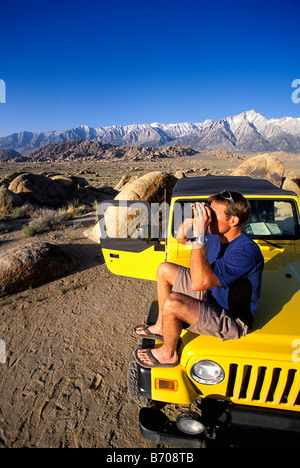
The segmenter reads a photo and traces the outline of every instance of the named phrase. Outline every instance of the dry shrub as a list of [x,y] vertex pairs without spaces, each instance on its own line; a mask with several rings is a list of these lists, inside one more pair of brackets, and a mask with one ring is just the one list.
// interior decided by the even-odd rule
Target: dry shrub
[[11,212],[13,208],[13,200],[11,196],[5,191],[0,190],[0,214],[3,215],[9,215]]
[[24,226],[23,230],[23,234],[28,237],[44,232],[54,230],[59,228],[63,222],[71,219],[72,215],[68,211],[64,209],[54,210],[46,208],[40,208],[34,212],[31,216],[31,220],[29,225]]

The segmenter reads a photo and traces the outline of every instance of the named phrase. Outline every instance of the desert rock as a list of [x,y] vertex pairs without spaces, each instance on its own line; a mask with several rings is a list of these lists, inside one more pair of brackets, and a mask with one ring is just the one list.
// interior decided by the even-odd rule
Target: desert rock
[[268,154],[262,154],[249,159],[243,163],[234,171],[233,170],[233,175],[240,176],[249,176],[253,178],[258,178],[267,179],[277,186],[281,188],[283,175],[284,174],[285,168],[283,164],[280,160],[273,156]]
[[51,179],[58,183],[65,189],[69,190],[74,188],[75,184],[73,178],[69,176],[65,175],[57,174],[59,175],[52,176]]
[[25,202],[24,201],[21,196],[18,195],[13,192],[4,186],[0,187],[0,211],[5,211],[5,208],[9,210],[16,207],[23,206],[21,205]]
[[177,179],[180,179],[186,177],[184,172],[179,170],[180,171],[176,171],[174,175]]
[[8,188],[11,182],[20,175],[24,173],[25,172],[14,172],[12,173],[6,174],[4,178],[1,181],[1,185],[6,187]]
[[300,186],[298,182],[297,184],[297,180],[294,180],[288,177],[287,176],[284,180],[282,187],[285,190],[292,191],[296,192],[299,197],[300,195]]
[[100,229],[100,225],[98,221],[94,226],[84,231],[83,234],[86,237],[96,243],[100,243],[100,236],[101,234]]
[[18,292],[31,287],[40,285],[71,272],[75,267],[75,262],[73,258],[63,250],[60,247],[46,243],[38,242],[38,243],[23,246],[7,250],[0,255],[0,297],[9,294]]
[[16,173],[5,177],[2,181],[2,188],[8,188],[12,194],[18,194],[23,202],[28,201],[34,204],[55,208],[60,207],[68,202],[72,203],[78,201],[83,204],[92,205],[96,202],[100,202],[107,199],[112,199],[118,192],[111,187],[104,186],[99,188],[91,186],[84,178],[80,177],[60,174],[48,173],[41,174],[25,173]]
[[116,197],[116,200],[139,200],[151,202],[163,202],[166,198],[167,200],[171,197],[172,190],[177,180],[177,178],[172,175],[158,171],[148,173],[141,177],[126,185]]
[[9,190],[17,194],[20,194],[26,198],[31,202],[49,206],[58,206],[61,202],[61,200],[65,200],[68,194],[66,190],[58,183],[44,176],[30,173],[25,173],[15,178],[9,185]]
[[120,191],[124,188],[125,185],[138,179],[138,177],[136,176],[130,176],[127,174],[126,174],[122,176],[120,180],[116,185],[114,188],[115,190]]
[[[144,201],[151,203],[161,203],[169,201],[173,188],[177,180],[173,175],[157,171],[148,173],[132,182],[127,183],[121,191],[115,198],[115,200]],[[137,230],[137,224],[143,225],[147,223],[147,216],[145,212],[136,208],[110,207],[105,214],[105,221],[107,233],[109,237],[135,237],[138,235]]]

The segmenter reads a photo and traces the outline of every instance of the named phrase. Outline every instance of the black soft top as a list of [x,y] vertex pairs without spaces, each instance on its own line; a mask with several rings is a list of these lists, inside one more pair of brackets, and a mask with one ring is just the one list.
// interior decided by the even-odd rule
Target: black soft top
[[285,195],[295,196],[294,192],[281,189],[276,186],[267,180],[261,179],[255,179],[245,176],[206,176],[202,177],[186,177],[178,180],[173,190],[172,197],[187,196],[211,195],[219,193],[224,190],[241,192],[244,195],[273,195],[277,197]]

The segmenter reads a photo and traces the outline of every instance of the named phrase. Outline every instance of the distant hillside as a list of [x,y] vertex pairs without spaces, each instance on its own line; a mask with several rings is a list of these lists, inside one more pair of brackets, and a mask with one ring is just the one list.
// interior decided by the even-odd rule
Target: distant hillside
[[4,148],[6,149],[0,149],[0,162],[7,162],[11,161],[18,162],[22,162],[26,160],[26,158],[16,151],[15,150]]
[[27,155],[49,144],[56,144],[74,140],[98,142],[103,144],[154,147],[177,145],[190,146],[198,151],[225,150],[247,154],[262,152],[284,151],[286,152],[300,154],[300,118],[285,117],[280,119],[268,119],[251,109],[236,116],[232,116],[215,121],[208,119],[201,123],[184,123],[166,124],[158,123],[103,127],[92,128],[85,125],[70,130],[41,132],[29,132],[25,131],[0,138],[0,148],[10,148]]
[[139,146],[115,146],[108,144],[102,144],[98,142],[75,140],[69,140],[68,142],[48,145],[29,155],[25,160],[35,162],[47,162],[51,163],[58,162],[79,160],[83,162],[97,160],[125,160],[136,161],[153,160],[161,158],[165,158],[191,156],[197,153],[193,148],[174,146],[159,148],[155,148]]

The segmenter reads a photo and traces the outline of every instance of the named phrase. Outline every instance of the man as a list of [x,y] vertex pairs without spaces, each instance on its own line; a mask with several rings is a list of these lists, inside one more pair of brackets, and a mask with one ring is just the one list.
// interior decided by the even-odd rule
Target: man
[[[190,324],[188,330],[194,333],[219,337],[224,340],[239,338],[246,335],[251,326],[258,301],[260,296],[261,282],[264,260],[259,247],[241,231],[250,215],[250,204],[240,193],[224,191],[210,198],[210,204],[195,203],[193,207],[194,219],[184,221],[177,234],[177,241],[181,243],[192,242],[190,269],[166,262],[160,265],[157,272],[157,286],[159,310],[158,320],[153,326],[141,325],[135,329],[138,336],[158,339],[163,342],[161,347],[153,349],[140,349],[136,351],[136,360],[144,367],[173,367],[178,365],[177,344],[184,323]],[[188,233],[192,228],[193,236],[189,240]]]

